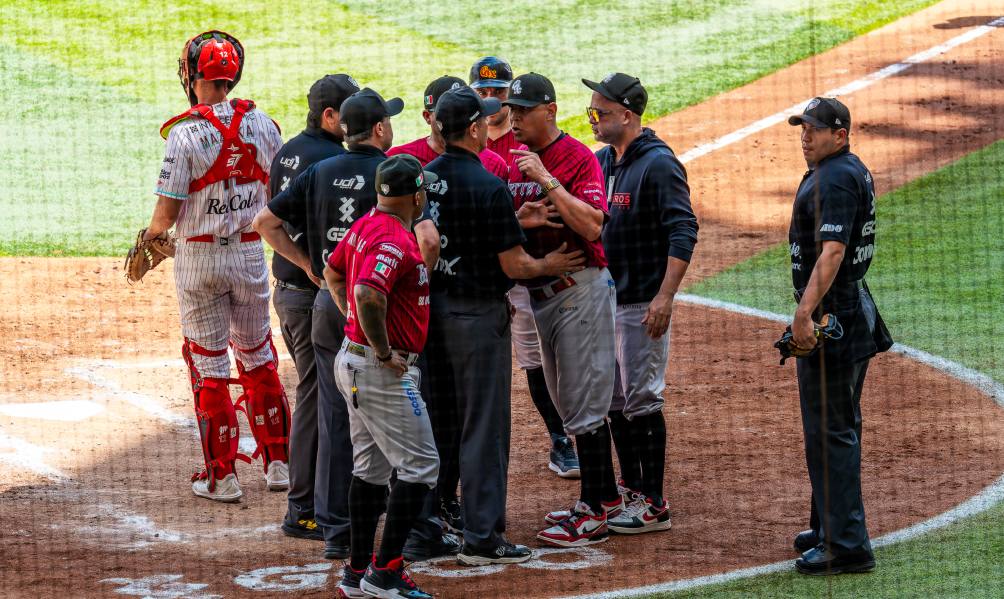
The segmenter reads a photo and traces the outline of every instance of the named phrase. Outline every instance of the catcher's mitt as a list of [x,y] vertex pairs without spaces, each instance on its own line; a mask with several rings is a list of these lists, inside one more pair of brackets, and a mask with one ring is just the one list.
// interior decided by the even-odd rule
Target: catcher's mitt
[[814,331],[817,342],[813,348],[809,349],[802,348],[795,344],[790,324],[786,329],[783,335],[773,346],[779,350],[781,356],[780,364],[783,365],[787,359],[792,357],[799,358],[809,357],[815,354],[827,339],[832,340],[839,340],[843,335],[843,329],[836,316],[832,314],[824,314],[819,323],[814,323]]
[[124,270],[127,281],[131,283],[141,280],[148,271],[154,268],[167,257],[175,257],[175,241],[165,232],[152,239],[144,241],[143,237],[147,229],[141,229],[138,234],[135,244],[129,251],[125,259]]

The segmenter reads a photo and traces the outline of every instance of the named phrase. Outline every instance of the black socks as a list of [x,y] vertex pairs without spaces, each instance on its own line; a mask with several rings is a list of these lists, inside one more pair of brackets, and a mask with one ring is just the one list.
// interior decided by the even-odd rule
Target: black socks
[[642,474],[640,490],[645,496],[651,499],[657,504],[661,505],[663,499],[664,485],[666,442],[667,433],[664,415],[661,410],[650,414],[636,418],[632,424],[637,423],[636,434],[638,441],[638,451],[641,460]]
[[641,457],[637,447],[639,434],[631,428],[635,425],[626,419],[621,411],[610,411],[609,416],[610,429],[621,470],[621,477],[625,486],[633,490],[640,490],[642,486],[642,470]]
[[533,402],[541,416],[549,433],[553,436],[566,436],[561,418],[556,409],[547,389],[543,367],[525,370],[530,395]]
[[601,514],[603,510],[601,502],[615,500],[617,496],[616,483],[613,470],[610,432],[605,422],[600,426],[591,432],[575,436],[580,463],[581,481],[581,500],[588,505],[595,514]]
[[401,556],[408,535],[420,512],[429,490],[428,485],[421,483],[414,483],[397,480],[391,489],[387,509],[387,513],[380,548],[376,558],[376,567],[386,567],[388,562]]
[[351,553],[350,565],[353,569],[358,570],[365,569],[369,564],[371,559],[378,520],[385,507],[387,489],[385,485],[373,485],[353,476],[350,484],[349,496],[350,531]]

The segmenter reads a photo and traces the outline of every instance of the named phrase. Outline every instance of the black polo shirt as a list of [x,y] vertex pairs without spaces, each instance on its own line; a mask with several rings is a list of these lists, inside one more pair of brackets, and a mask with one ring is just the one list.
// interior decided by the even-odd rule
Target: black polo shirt
[[[847,147],[825,158],[805,174],[796,193],[789,234],[793,286],[799,290],[807,285],[819,255],[824,241],[838,241],[846,246],[845,253],[828,296],[835,301],[848,290],[850,297],[856,297],[857,292],[850,289],[856,281],[864,278],[874,254],[876,225],[875,194],[872,175],[859,158]],[[831,303],[824,298],[824,304]]]
[[[270,197],[275,197],[289,186],[295,178],[313,164],[319,161],[346,152],[340,139],[321,128],[308,127],[284,144],[273,160],[270,171]],[[304,271],[276,252],[272,261],[272,272],[277,280],[307,288],[316,288]],[[304,251],[308,251],[307,241],[303,232],[292,227],[287,223],[285,228],[291,239]]]
[[443,292],[458,296],[501,300],[514,283],[503,272],[497,255],[527,241],[513,210],[513,199],[506,184],[485,169],[477,155],[457,147],[448,146],[445,153],[424,167],[438,175],[439,180],[428,188],[424,216],[435,223],[441,235],[441,248],[440,257],[432,276],[432,293]]
[[376,205],[375,176],[377,166],[387,158],[380,149],[367,145],[354,145],[346,152],[313,164],[269,202],[269,208],[275,215],[296,229],[303,231],[314,274],[321,278],[327,257],[344,237],[354,221],[361,217]]

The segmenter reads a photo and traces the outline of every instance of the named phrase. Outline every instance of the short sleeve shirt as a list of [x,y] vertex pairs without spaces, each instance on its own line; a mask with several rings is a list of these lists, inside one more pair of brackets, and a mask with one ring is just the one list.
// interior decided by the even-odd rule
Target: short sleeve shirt
[[495,140],[489,138],[487,144],[487,149],[492,150],[505,161],[508,167],[512,168],[514,162],[518,155],[513,154],[510,150],[528,150],[527,146],[517,141],[511,129]]
[[429,317],[429,276],[413,233],[405,230],[400,221],[393,216],[374,209],[353,224],[344,240],[327,259],[328,266],[346,277],[348,312],[345,333],[350,340],[365,345],[370,344],[358,320],[354,294],[355,285],[363,285],[373,288],[387,297],[386,326],[390,345],[394,349],[417,353],[423,350],[427,337]]
[[[228,237],[248,230],[255,215],[265,206],[268,199],[268,191],[263,183],[257,181],[231,186],[231,181],[219,181],[189,195],[189,184],[205,175],[212,166],[221,151],[222,136],[212,124],[200,117],[191,117],[173,125],[168,136],[164,157],[155,190],[156,195],[183,201],[176,225],[176,235],[181,238],[205,235]],[[282,145],[279,128],[265,113],[257,109],[252,109],[244,115],[241,124],[241,140],[255,148],[257,162],[265,172],[269,172],[273,159]],[[235,111],[229,100],[215,104],[211,108],[224,126],[229,126]]]
[[[417,158],[424,167],[440,156],[431,147],[428,142],[428,137],[424,137],[388,150],[387,155],[407,154]],[[487,147],[478,156],[487,171],[504,181],[508,178],[508,165],[500,156]]]

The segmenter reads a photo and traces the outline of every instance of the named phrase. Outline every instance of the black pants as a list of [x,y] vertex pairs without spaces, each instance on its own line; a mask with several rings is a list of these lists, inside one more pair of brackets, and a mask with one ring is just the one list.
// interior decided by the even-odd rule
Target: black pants
[[508,308],[504,299],[488,300],[435,295],[432,299],[429,340],[425,354],[429,365],[432,394],[428,406],[441,459],[440,485],[454,485],[440,491],[452,493],[457,481],[442,478],[443,466],[451,460],[457,464],[464,507],[465,542],[484,546],[494,541],[496,534],[505,531],[506,496],[511,430],[511,340]]
[[317,406],[317,380],[314,349],[311,339],[312,311],[316,290],[294,290],[276,286],[273,297],[273,303],[279,318],[282,335],[288,351],[294,361],[298,379],[295,408],[293,412],[289,443],[289,461],[288,520],[294,523],[299,519],[314,519],[314,492],[318,445]]
[[814,356],[796,361],[807,465],[811,485],[814,511],[810,524],[819,527],[820,535],[836,555],[872,551],[866,526],[861,487],[861,421],[860,400],[869,360],[841,364],[826,360],[825,351]]
[[314,300],[311,336],[315,353],[318,387],[317,413],[318,431],[317,465],[314,500],[315,506],[315,519],[322,529],[327,541],[337,540],[342,543],[348,543],[349,528],[348,492],[352,477],[353,462],[347,406],[335,383],[334,372],[334,361],[343,341],[345,320],[327,290],[320,290]]

